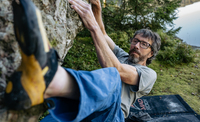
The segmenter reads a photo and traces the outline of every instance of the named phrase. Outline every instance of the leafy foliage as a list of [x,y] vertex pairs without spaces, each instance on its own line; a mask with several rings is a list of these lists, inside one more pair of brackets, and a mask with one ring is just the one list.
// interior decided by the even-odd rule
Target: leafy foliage
[[127,11],[126,10],[119,7],[115,6],[115,3],[109,3],[111,4],[107,4],[105,8],[102,8],[102,13],[103,19],[105,26],[105,28],[108,33],[113,32],[117,30],[126,30],[126,26],[123,25],[122,22],[124,18],[124,17],[127,13]]
[[[101,68],[101,67],[98,61],[96,52],[95,47],[94,45],[91,37],[76,37],[76,39],[74,41],[73,47],[71,48],[67,54],[67,55],[64,60],[63,66],[66,67],[71,68],[77,70],[85,70],[89,71]],[[129,48],[129,38],[127,33],[126,32],[118,31],[116,32],[110,33],[109,36],[113,39],[115,43],[121,47],[123,49],[128,52]]]
[[110,33],[109,36],[112,40],[113,38],[113,42],[114,41],[116,45],[118,45],[124,50],[127,52],[129,51],[130,46],[129,39],[130,39],[127,33],[125,32],[119,31],[115,31],[117,32]]
[[132,29],[137,30],[143,28],[148,28],[154,31],[156,31],[159,29],[166,30],[166,24],[168,24],[173,29],[169,30],[168,34],[175,34],[182,28],[178,28],[174,29],[173,26],[173,20],[177,19],[176,14],[176,8],[179,7],[181,0],[153,0],[123,0],[121,6],[115,6],[115,3],[109,3],[106,7],[102,9],[103,17],[105,25],[107,32],[112,32],[116,30],[121,30],[126,31],[131,28]]
[[[144,28],[148,28],[154,31],[160,30],[160,29],[165,31],[169,35],[174,35],[178,33],[181,28],[182,27],[176,28],[174,28],[173,20],[177,19],[176,14],[176,8],[179,7],[181,0],[129,0],[122,0],[120,7],[116,2],[112,2],[115,0],[111,0],[111,2],[110,2],[105,5],[107,7],[102,7],[102,15],[105,26],[106,31],[108,34],[111,33],[118,31],[123,31],[127,33],[129,38],[134,34],[130,34],[130,30],[136,30]],[[78,36],[83,37],[90,37],[90,33],[87,29],[83,29],[85,30],[78,34]],[[171,27],[171,29],[167,31],[166,24],[167,25]],[[101,0],[102,6],[104,6],[103,2]]]
[[98,62],[97,56],[93,42],[91,37],[87,37],[83,38],[81,37],[77,37],[75,41],[74,39],[74,44],[72,48],[71,48],[67,54],[67,55],[64,60],[63,66],[66,67],[71,68],[77,70],[86,70],[90,71],[93,70],[98,69],[100,68],[100,64]]
[[173,36],[169,36],[165,33],[163,33],[160,29],[158,32],[159,36],[160,34],[161,40],[161,51],[159,51],[159,53],[156,58],[159,61],[163,64],[167,65],[174,66],[178,64],[184,63],[188,63],[187,64],[194,61],[194,51],[191,46],[184,43],[178,39],[174,38]]
[[[80,66],[82,65],[81,61],[83,60],[92,59],[96,61],[94,62],[98,62],[98,61],[95,49],[91,36],[85,38],[83,33],[85,33],[88,31],[86,30],[82,30],[85,32],[80,32],[81,34],[78,34],[78,35],[74,41],[73,47],[71,48],[67,54],[66,58],[65,58],[64,62],[64,66],[73,68],[74,69],[88,70],[90,71],[95,69],[96,68],[100,68],[100,64],[99,66],[91,66],[94,68],[85,68],[89,66]],[[130,45],[130,38],[133,37],[135,30],[128,30],[127,32],[117,31],[109,33],[108,36],[114,41],[116,45],[120,46],[120,48],[121,48],[127,52],[129,51]],[[91,48],[92,45],[92,49],[85,49],[85,47],[87,47]],[[91,55],[96,56],[92,58],[86,56],[91,56]],[[74,60],[78,60],[73,63],[72,62]],[[71,63],[65,63],[66,62],[70,62]],[[79,53],[83,53],[84,54],[79,54]],[[89,63],[91,64],[89,65],[93,65],[93,64]],[[79,56],[80,58],[80,59],[78,58]],[[87,58],[83,58],[86,57],[88,57]],[[86,62],[88,62],[87,60]],[[80,56],[81,55],[83,56]]]

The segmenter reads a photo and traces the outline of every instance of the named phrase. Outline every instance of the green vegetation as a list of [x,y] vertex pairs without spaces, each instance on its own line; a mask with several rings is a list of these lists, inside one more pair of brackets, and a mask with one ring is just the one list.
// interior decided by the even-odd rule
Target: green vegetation
[[[158,31],[160,29],[165,31],[169,35],[173,35],[177,33],[178,33],[181,28],[182,27],[174,28],[174,25],[173,20],[177,19],[176,12],[175,10],[180,6],[181,0],[129,0],[122,0],[120,6],[116,6],[119,1],[115,0],[109,0],[112,2],[107,3],[105,7],[102,7],[102,15],[105,26],[106,32],[108,33],[112,33],[118,31],[122,31],[127,33],[129,38],[131,37],[130,33],[130,29],[134,30],[138,30],[142,28],[146,28],[150,29],[154,31]],[[85,37],[85,36],[89,37],[90,33],[87,29],[83,29],[85,30],[78,34],[78,36]],[[170,30],[167,30],[166,25],[170,26]],[[102,6],[103,6],[103,0],[101,0]]]
[[56,47],[57,43],[57,41],[58,40],[54,39],[50,41],[50,44],[53,46],[51,47]]
[[49,112],[48,110],[46,111],[39,117],[38,121],[40,121],[46,116],[50,113]]
[[91,37],[84,37],[86,38],[78,37],[80,38],[76,37],[78,38],[74,41],[74,44],[72,48],[71,48],[67,54],[63,64],[64,67],[68,67],[77,70],[89,70],[89,71],[100,68],[100,63],[99,65],[98,61],[95,48]]
[[[173,26],[173,20],[177,19],[176,14],[176,8],[180,6],[180,4],[181,0],[131,0],[122,0],[121,2],[121,6],[116,6],[116,3],[112,2],[108,3],[105,8],[102,9],[103,21],[104,19],[105,27],[107,32],[112,32],[118,30],[126,31],[131,28],[135,30],[137,30],[143,28],[148,28],[154,31],[156,31],[159,29],[166,30],[166,25],[168,25],[173,28],[169,31],[168,30],[168,34],[174,34],[178,32],[181,28],[178,28],[174,29]],[[112,0],[116,2],[118,1],[114,0]]]
[[161,50],[157,56],[156,58],[163,64],[166,65],[174,66],[178,64],[185,63],[187,63],[186,64],[194,61],[194,54],[195,54],[191,46],[186,44],[186,43],[181,42],[179,39],[172,37],[174,36],[169,36],[165,33],[163,33],[160,29],[158,32],[159,36],[160,34],[161,40]]
[[179,94],[190,106],[193,110],[199,114],[200,114],[200,71],[199,73],[200,65],[200,50],[195,50],[195,56],[194,61],[188,64],[182,64],[176,65],[173,67],[167,66],[157,61],[154,61],[148,66],[153,69],[157,72],[158,77],[156,82],[153,88],[149,95],[166,95]]

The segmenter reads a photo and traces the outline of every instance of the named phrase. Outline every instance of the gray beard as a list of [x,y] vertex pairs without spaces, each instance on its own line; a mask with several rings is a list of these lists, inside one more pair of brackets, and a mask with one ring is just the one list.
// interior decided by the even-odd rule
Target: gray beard
[[128,60],[133,63],[136,64],[140,61],[139,58],[135,58],[134,56],[130,55],[129,54]]
[[148,54],[147,55],[143,55],[142,57],[141,54],[139,58],[134,57],[134,55],[129,55],[128,60],[133,63],[136,64],[138,64],[140,61],[144,61],[146,58]]

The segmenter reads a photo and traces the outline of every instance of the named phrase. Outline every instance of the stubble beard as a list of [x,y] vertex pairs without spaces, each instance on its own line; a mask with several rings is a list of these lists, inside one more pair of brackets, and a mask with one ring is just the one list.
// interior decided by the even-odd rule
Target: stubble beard
[[135,64],[139,64],[138,63],[145,60],[146,59],[146,55],[144,56],[135,57],[134,55],[129,55],[128,60],[133,63]]
[[[148,56],[149,53],[145,55],[141,55],[141,53],[134,49],[133,49],[129,51],[129,55],[128,60],[133,63],[136,64],[138,64],[140,62],[145,61],[147,56]],[[138,57],[134,56],[137,54],[131,54],[131,52],[135,52],[140,56]]]

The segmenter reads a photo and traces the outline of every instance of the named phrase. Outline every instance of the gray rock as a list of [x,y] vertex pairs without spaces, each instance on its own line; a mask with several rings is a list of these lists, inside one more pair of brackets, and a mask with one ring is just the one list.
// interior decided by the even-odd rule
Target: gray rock
[[[68,51],[71,47],[74,39],[79,31],[83,29],[83,25],[78,15],[75,11],[71,9],[69,5],[68,0],[32,0],[35,4],[41,11],[43,21],[47,34],[49,40],[51,44],[58,52],[62,60],[64,59]],[[21,57],[19,52],[19,48],[14,35],[13,26],[13,20],[12,5],[11,7],[12,0],[0,0],[0,91],[4,91],[6,84],[5,86],[6,77],[9,77],[13,72],[20,65]],[[18,121],[22,122],[27,121],[37,121],[39,115],[44,112],[44,108],[42,105],[34,107],[27,111],[13,112],[2,112],[2,106],[0,105],[0,122],[14,121]],[[2,96],[4,95],[0,95],[0,104],[1,104],[3,99]],[[26,114],[30,112],[32,114]]]

